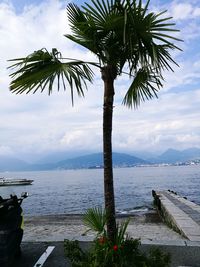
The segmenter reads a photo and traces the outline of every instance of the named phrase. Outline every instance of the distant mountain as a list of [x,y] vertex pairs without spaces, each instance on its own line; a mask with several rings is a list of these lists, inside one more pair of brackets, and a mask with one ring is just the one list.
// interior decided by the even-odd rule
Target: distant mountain
[[[94,168],[99,168],[103,167],[103,154],[101,153],[94,153],[96,154],[91,154],[83,156],[73,158],[53,163],[29,164],[21,160],[20,160],[13,158],[4,157],[0,158],[0,171],[4,172],[5,171],[39,171],[46,170],[67,169],[71,169]],[[113,166],[116,167],[125,167],[134,166],[140,164],[144,164],[148,162],[136,157],[121,153],[113,153]]]
[[[72,158],[52,163],[38,164],[33,164],[32,166],[32,170],[46,170],[65,169],[81,169],[86,168],[84,169],[91,168],[99,168],[103,167],[103,154],[101,153],[95,153],[87,155]],[[147,164],[148,162],[142,159],[126,154],[120,153],[115,153],[114,151],[113,156],[113,167],[126,167],[135,166],[141,164]]]
[[[0,172],[11,171],[40,171],[45,170],[68,169],[95,168],[103,168],[103,153],[96,153],[92,154],[76,157],[66,159],[61,161],[56,159],[65,157],[63,155],[59,155],[58,157],[51,155],[51,157],[44,159],[36,164],[30,164],[22,160],[16,158],[0,156]],[[130,155],[123,153],[113,153],[113,167],[128,167],[146,164],[163,163],[167,163],[171,164],[178,163],[182,162],[182,163],[191,161],[196,162],[200,161],[200,148],[190,148],[185,150],[181,151],[173,149],[169,149],[163,153],[159,156],[146,160]],[[51,159],[51,162],[45,162],[49,159]]]
[[179,151],[180,150],[169,149],[162,154],[156,158],[152,159],[149,159],[149,161],[156,163],[171,163],[186,162],[191,160],[195,160],[200,158],[200,149],[198,148],[190,148],[185,150]]
[[20,160],[16,158],[4,156],[0,156],[0,171],[4,172],[7,171],[23,171],[30,170],[31,167],[30,164],[29,164],[24,161]]
[[72,159],[73,158],[78,157],[89,154],[91,152],[79,150],[77,151],[58,151],[50,153],[37,160],[34,164],[48,164],[63,161],[68,159]]
[[[59,162],[55,164],[57,169],[71,169],[78,168],[76,169],[85,168],[102,167],[103,165],[103,154],[101,153],[94,153],[96,154],[92,154],[79,157]],[[144,160],[127,154],[119,153],[115,153],[114,151],[113,156],[113,166],[116,167],[123,167],[134,166],[140,164],[144,164],[148,162]]]

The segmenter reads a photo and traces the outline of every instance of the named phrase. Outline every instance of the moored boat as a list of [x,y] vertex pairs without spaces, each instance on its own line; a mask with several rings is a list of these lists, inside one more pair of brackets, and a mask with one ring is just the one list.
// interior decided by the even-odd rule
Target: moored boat
[[34,180],[28,179],[18,179],[4,178],[0,178],[0,186],[8,186],[23,185],[30,185],[32,184]]

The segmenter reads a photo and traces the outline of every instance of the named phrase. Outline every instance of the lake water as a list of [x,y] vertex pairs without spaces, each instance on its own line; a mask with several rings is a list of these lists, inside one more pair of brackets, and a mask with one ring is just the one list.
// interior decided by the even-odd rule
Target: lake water
[[[0,187],[0,195],[4,196],[13,192],[19,195],[26,190],[30,196],[24,200],[23,205],[24,213],[30,215],[53,214],[77,214],[84,213],[90,207],[99,206],[103,206],[103,170],[99,169],[91,170],[76,170],[54,171],[32,172],[20,172],[0,173],[0,177],[11,178],[21,178],[34,179],[33,185],[25,186]],[[170,189],[175,191],[179,194],[186,197],[190,200],[200,204],[200,165],[194,165],[190,166],[177,166],[155,167],[142,167],[114,169],[114,180],[115,188],[116,208],[119,213],[135,213],[139,211],[144,212],[152,208],[152,198],[151,193],[152,189],[157,190],[165,190]]]

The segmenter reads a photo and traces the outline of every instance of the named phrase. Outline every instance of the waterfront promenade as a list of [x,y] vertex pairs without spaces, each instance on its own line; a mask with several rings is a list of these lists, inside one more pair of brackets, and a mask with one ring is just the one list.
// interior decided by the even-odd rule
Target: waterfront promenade
[[[162,222],[157,213],[142,214],[139,216],[131,217],[130,223],[128,227],[128,231],[129,235],[135,238],[141,237],[141,250],[146,252],[152,248],[159,247],[162,251],[170,253],[172,261],[170,267],[200,267],[200,251],[199,228],[200,220],[199,215],[200,211],[198,205],[169,191],[155,192],[159,210],[173,227],[175,231]],[[78,215],[48,215],[50,216],[25,217],[25,229],[22,245],[22,258],[15,262],[15,267],[36,267],[42,260],[46,256],[49,249],[53,248],[50,254],[40,266],[45,267],[71,267],[70,263],[64,256],[63,241],[65,238],[72,239],[76,239],[80,240],[81,246],[86,247],[91,245],[90,241],[96,236],[92,232],[85,236],[82,234],[86,229],[82,222],[82,216]],[[119,217],[118,222],[124,221],[125,217]]]

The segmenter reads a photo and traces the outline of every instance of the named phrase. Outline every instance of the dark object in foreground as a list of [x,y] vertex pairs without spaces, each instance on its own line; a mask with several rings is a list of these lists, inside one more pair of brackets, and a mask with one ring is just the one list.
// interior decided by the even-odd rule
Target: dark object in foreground
[[15,257],[19,257],[21,255],[21,251],[20,246],[23,234],[23,218],[21,204],[24,198],[25,198],[29,195],[27,193],[23,193],[25,194],[22,194],[21,198],[19,198],[15,195],[11,195],[9,199],[3,199],[0,195],[0,266],[3,267],[11,267]]

